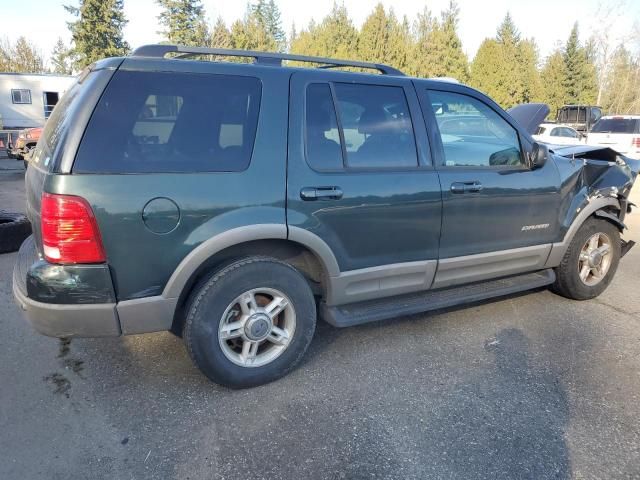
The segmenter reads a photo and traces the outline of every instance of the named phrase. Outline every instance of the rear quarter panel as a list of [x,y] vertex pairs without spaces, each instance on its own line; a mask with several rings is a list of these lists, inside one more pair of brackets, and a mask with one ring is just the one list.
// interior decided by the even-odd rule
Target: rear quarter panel
[[[286,147],[288,103],[282,99],[288,99],[288,76],[276,69],[253,67],[249,69],[239,65],[217,65],[210,62],[150,61],[127,59],[121,68],[146,70],[165,69],[170,65],[172,70],[206,73],[258,76],[262,83],[261,107],[252,158],[248,168],[241,172],[110,174],[85,174],[59,175],[50,177],[45,189],[54,193],[80,195],[90,203],[98,222],[119,301],[155,295],[159,295],[180,261],[204,241],[231,228],[262,223],[285,225]],[[178,206],[180,213],[178,225],[174,230],[163,234],[152,233],[145,225],[142,218],[143,207],[151,200],[159,197],[169,198]]]

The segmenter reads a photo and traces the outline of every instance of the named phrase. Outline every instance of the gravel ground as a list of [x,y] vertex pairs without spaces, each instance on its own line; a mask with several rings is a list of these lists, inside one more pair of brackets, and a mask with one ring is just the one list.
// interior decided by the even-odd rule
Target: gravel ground
[[[238,479],[372,479],[519,479],[623,479],[640,477],[640,302],[636,289],[640,272],[640,246],[625,256],[613,285],[598,299],[584,302],[568,301],[545,290],[458,309],[340,330],[321,323],[303,364],[289,376],[272,384],[250,390],[230,391],[210,383],[191,365],[181,341],[168,333],[107,339],[75,339],[68,343],[35,334],[22,318],[11,296],[11,273],[16,254],[0,255],[0,459],[0,479]],[[24,203],[20,171],[7,171],[0,164],[0,208],[19,212]],[[629,215],[630,238],[640,242],[640,215]]]

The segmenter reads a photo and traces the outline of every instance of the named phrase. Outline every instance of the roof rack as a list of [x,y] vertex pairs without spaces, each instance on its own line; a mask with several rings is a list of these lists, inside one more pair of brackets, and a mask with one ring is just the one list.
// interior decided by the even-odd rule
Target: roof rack
[[403,72],[392,67],[382,64],[335,59],[319,57],[247,50],[226,49],[157,44],[140,46],[132,52],[130,56],[163,58],[169,53],[179,53],[175,58],[186,58],[203,55],[246,57],[254,58],[255,63],[274,66],[282,66],[282,60],[323,64],[319,68],[354,67],[376,70],[385,75],[404,76]]

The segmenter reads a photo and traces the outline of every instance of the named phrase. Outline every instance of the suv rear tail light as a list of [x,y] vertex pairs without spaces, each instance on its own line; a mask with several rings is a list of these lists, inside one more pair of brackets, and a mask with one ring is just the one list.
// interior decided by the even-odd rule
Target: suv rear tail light
[[634,137],[632,140],[632,146],[640,149],[640,137]]
[[41,226],[44,256],[48,262],[62,264],[89,263],[101,263],[106,261],[105,255],[98,226],[90,206],[85,199],[75,196],[43,193],[41,205]]

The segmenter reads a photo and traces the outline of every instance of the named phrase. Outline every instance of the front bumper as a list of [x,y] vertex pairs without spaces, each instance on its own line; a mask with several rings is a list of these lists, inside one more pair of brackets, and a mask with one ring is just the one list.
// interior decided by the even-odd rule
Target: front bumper
[[[80,266],[61,266],[47,264],[39,259],[36,252],[33,237],[29,237],[21,246],[13,273],[13,293],[17,303],[24,312],[26,318],[37,332],[48,336],[59,337],[88,337],[119,336],[121,332],[117,313],[115,300],[98,303],[87,303],[87,299],[110,299],[109,294],[101,291],[99,285],[92,296],[87,297],[87,282],[82,279],[100,278],[95,266],[89,266],[85,269]],[[47,282],[47,288],[40,288],[39,279]],[[63,299],[70,303],[52,303]],[[48,295],[51,301],[43,301]]]

